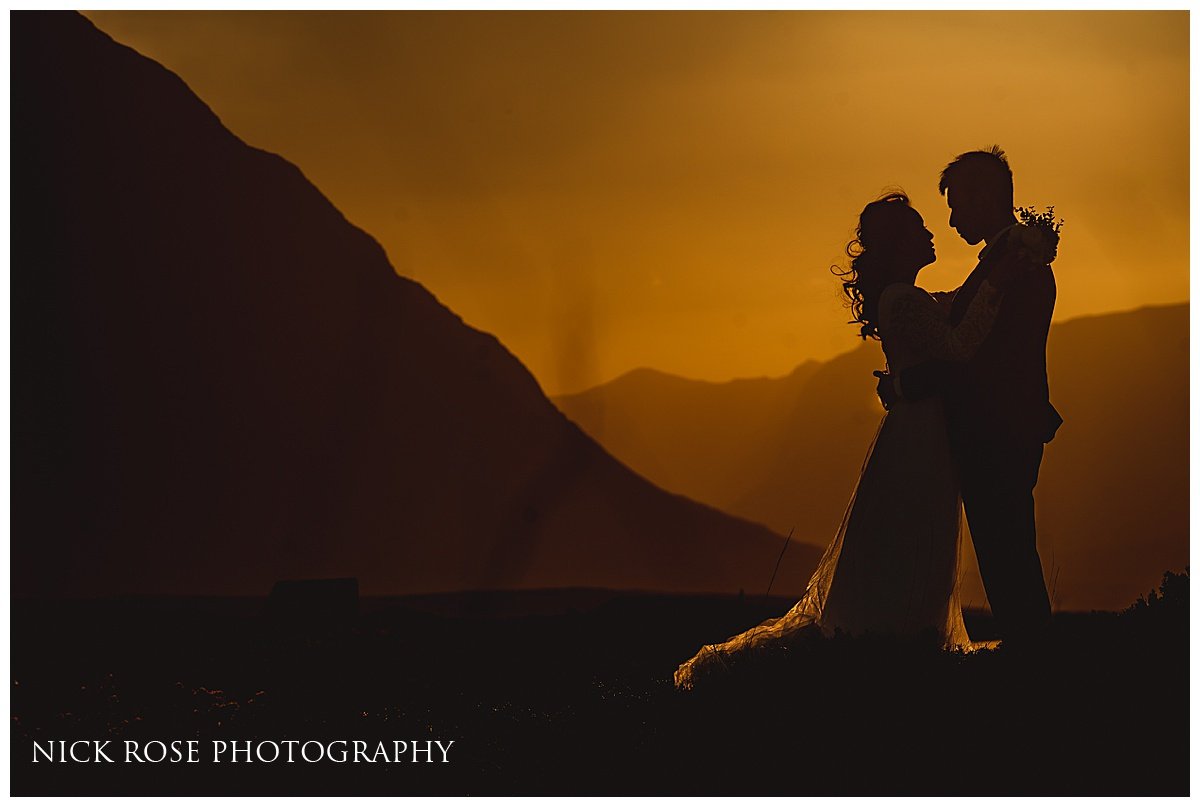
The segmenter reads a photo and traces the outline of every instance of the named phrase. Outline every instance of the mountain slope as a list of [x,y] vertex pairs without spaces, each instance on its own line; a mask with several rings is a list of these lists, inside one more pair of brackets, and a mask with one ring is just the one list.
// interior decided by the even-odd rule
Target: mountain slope
[[[409,593],[453,589],[584,585],[669,590],[764,589],[782,540],[767,530],[661,491],[614,460],[548,403],[531,374],[491,336],[469,328],[419,284],[396,276],[377,242],[350,224],[289,162],[238,141],[176,75],[112,40],[76,13],[12,12],[13,581],[15,594],[259,594],[280,578],[355,575],[366,593]],[[816,549],[796,546],[800,571],[775,589],[794,592],[815,561]]]
[[[634,370],[604,385],[573,395],[557,397],[554,402],[576,422],[587,425],[588,433],[647,477],[670,490],[684,491],[697,500],[731,502],[739,492],[738,485],[749,480],[731,475],[728,466],[743,467],[756,460],[759,443],[777,433],[778,425],[786,419],[799,401],[805,385],[820,365],[814,361],[803,364],[784,379],[741,379],[721,384],[690,380],[649,369]],[[729,418],[729,412],[754,412],[753,417]],[[714,465],[708,460],[720,455],[724,465]]]
[[[1121,608],[1157,584],[1163,571],[1188,564],[1188,305],[1173,305],[1070,321],[1052,326],[1048,354],[1052,399],[1067,421],[1045,453],[1037,492],[1040,552],[1059,608]],[[794,390],[791,378],[760,382],[753,396],[733,397],[719,386],[675,380],[688,393],[666,398],[634,377],[556,401],[562,410],[632,467],[668,488],[783,532],[795,525],[797,538],[817,544],[827,541],[838,525],[870,440],[883,413],[874,397],[873,370],[884,366],[878,346],[870,343],[816,367],[805,365],[803,387]],[[758,424],[760,439],[735,451],[710,435],[745,434],[748,424]],[[966,601],[982,605],[984,596],[969,543]],[[622,431],[622,423],[671,423],[674,413],[683,413],[668,436],[654,430]],[[796,404],[783,414],[772,404],[785,390]],[[691,411],[706,412],[703,429],[685,414]],[[606,419],[594,416],[602,407]]]

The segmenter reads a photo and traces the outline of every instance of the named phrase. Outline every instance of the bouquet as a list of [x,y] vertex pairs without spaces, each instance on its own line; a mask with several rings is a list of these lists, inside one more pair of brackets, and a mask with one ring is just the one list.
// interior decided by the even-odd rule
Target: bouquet
[[1050,206],[1041,214],[1031,207],[1015,207],[1019,222],[1009,236],[1014,240],[1013,247],[1018,258],[1040,265],[1049,265],[1056,257],[1060,231],[1064,223],[1062,219],[1055,220],[1054,207]]

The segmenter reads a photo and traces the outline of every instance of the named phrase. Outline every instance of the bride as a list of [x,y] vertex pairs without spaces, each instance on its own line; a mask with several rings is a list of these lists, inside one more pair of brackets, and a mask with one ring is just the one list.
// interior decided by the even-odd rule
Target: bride
[[[803,631],[818,629],[823,635],[876,633],[894,636],[932,636],[943,648],[971,648],[959,601],[960,497],[940,396],[914,401],[899,399],[883,417],[838,532],[822,557],[801,599],[785,614],[721,643],[705,646],[675,672],[675,686],[689,690],[704,676],[723,671],[734,657],[769,646],[786,645]],[[1015,261],[998,265],[985,280],[960,324],[952,328],[948,321],[951,293],[932,295],[914,285],[919,271],[936,260],[932,236],[904,193],[890,193],[867,205],[860,215],[856,238],[846,247],[852,261],[842,283],[862,338],[880,338],[890,374],[930,359],[967,361],[986,336],[996,316],[1005,286],[1017,270]]]

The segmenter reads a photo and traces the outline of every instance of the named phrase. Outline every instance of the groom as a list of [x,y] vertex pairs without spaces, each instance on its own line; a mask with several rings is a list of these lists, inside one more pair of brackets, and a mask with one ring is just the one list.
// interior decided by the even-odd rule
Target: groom
[[[1050,441],[1062,420],[1049,401],[1046,367],[1046,341],[1056,296],[1055,282],[1049,265],[1029,265],[1010,282],[992,329],[969,363],[956,365],[932,361],[899,373],[897,379],[882,375],[878,390],[886,406],[897,396],[914,399],[943,394],[954,455],[960,471],[962,496],[984,584],[1001,637],[1009,644],[1042,638],[1049,621],[1050,609],[1036,542],[1033,494],[1045,443]],[[1014,224],[1012,173],[1002,150],[994,145],[990,150],[962,153],[943,170],[938,186],[950,209],[950,224],[969,245],[985,242],[976,267],[955,294],[950,311],[951,325],[959,324],[984,278],[1002,261],[1018,259],[1005,240]]]

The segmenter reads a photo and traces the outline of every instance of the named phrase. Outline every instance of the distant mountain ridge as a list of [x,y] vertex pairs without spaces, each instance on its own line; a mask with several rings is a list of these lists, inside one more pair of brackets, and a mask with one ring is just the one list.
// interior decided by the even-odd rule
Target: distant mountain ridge
[[[814,360],[798,366],[790,375],[779,379],[739,379],[723,383],[696,381],[644,368],[631,371],[600,388],[554,399],[559,406],[603,445],[614,439],[611,450],[628,452],[631,459],[636,458],[636,470],[669,490],[689,490],[688,495],[701,501],[732,500],[748,477],[731,477],[727,467],[715,467],[708,460],[719,454],[728,465],[740,467],[753,461],[758,444],[772,434],[769,425],[788,415],[797,405],[806,385],[821,365]],[[754,406],[758,415],[756,419],[730,420],[729,411]]]
[[[451,590],[584,586],[672,591],[762,591],[783,541],[768,530],[659,489],[618,463],[551,405],[530,373],[493,337],[470,328],[417,283],[396,276],[377,242],[353,226],[287,160],[243,144],[173,73],[109,38],[76,13],[13,11],[11,19],[13,446],[12,578],[15,595],[186,594],[264,594],[278,578],[356,576],[365,594],[405,594]],[[796,572],[775,585],[777,593],[800,588],[819,550],[796,544]]]
[[[1048,351],[1051,398],[1067,421],[1046,452],[1037,492],[1040,552],[1060,608],[1121,608],[1157,584],[1163,571],[1188,565],[1188,362],[1189,304],[1177,304],[1081,318],[1052,325]],[[697,382],[642,370],[576,395],[555,397],[556,404],[625,463],[663,486],[785,533],[794,526],[799,539],[823,545],[837,528],[866,451],[883,412],[875,398],[872,371],[885,365],[877,343],[868,343],[824,363],[807,362],[786,378],[720,383]],[[972,565],[966,590],[966,600],[980,606],[985,597]]]

